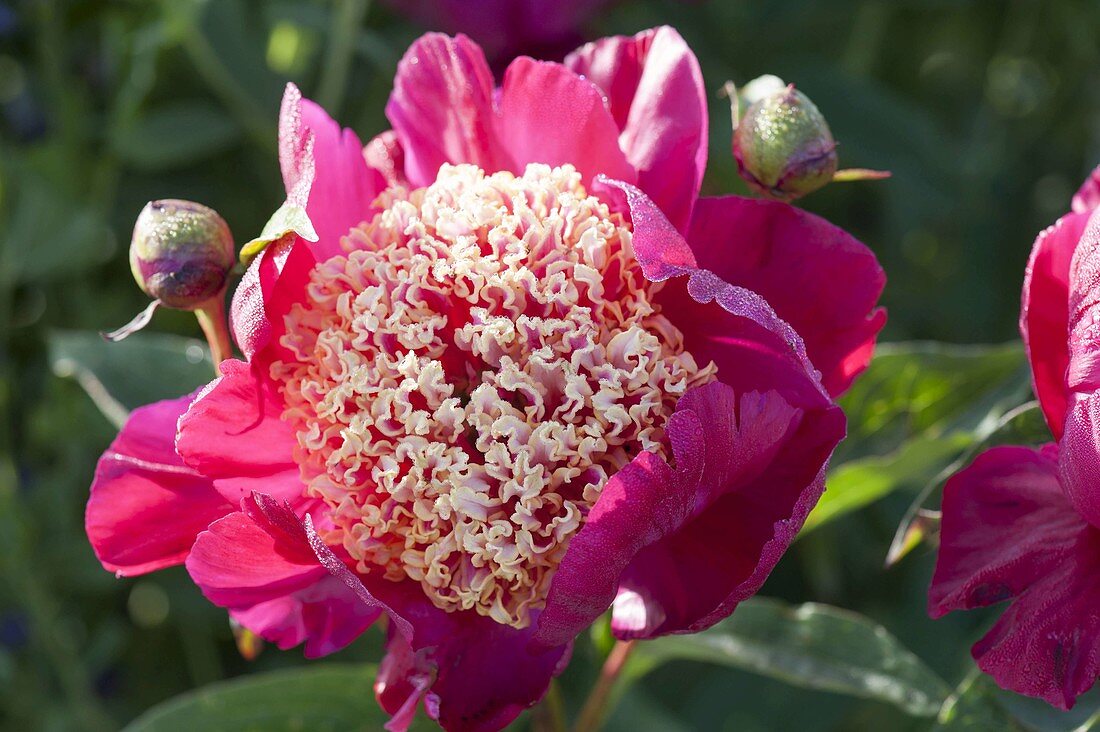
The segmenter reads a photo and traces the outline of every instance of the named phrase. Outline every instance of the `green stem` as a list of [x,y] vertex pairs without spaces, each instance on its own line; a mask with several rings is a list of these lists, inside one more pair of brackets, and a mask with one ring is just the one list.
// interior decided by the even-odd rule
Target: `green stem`
[[197,319],[209,345],[216,375],[220,376],[219,365],[225,360],[232,357],[233,353],[227,323],[224,302],[225,290],[205,302],[194,311]]
[[[225,106],[238,120],[258,144],[265,148],[274,149],[273,128],[268,114],[258,106],[247,90],[239,84],[219,57],[193,18],[187,18],[184,22],[182,45],[200,75]],[[172,4],[165,4],[170,11]]]
[[559,686],[556,679],[552,679],[546,695],[542,701],[533,711],[532,727],[535,732],[565,732],[566,726],[564,706]]
[[343,0],[332,14],[332,23],[329,34],[328,50],[317,95],[318,102],[334,116],[338,116],[342,105],[347,83],[347,79],[353,55],[356,34],[362,25],[370,4],[368,0]]
[[619,640],[615,645],[606,659],[599,676],[583,707],[573,728],[574,732],[597,732],[601,727],[608,710],[608,702],[613,688],[637,641],[623,641]]

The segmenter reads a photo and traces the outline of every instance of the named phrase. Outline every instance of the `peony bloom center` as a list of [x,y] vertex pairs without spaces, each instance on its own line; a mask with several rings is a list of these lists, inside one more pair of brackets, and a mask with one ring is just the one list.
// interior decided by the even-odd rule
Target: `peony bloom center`
[[629,225],[586,191],[575,169],[530,165],[521,178],[505,172],[488,175],[474,165],[443,166],[435,183],[419,190],[389,189],[376,203],[383,211],[343,237],[344,254],[314,267],[306,301],[288,313],[282,344],[294,358],[271,366],[288,405],[283,417],[295,427],[306,493],[327,505],[326,541],[345,548],[361,572],[417,582],[435,605],[447,611],[473,610],[503,624],[524,628],[544,604],[552,575],[609,477],[644,449],[664,453],[663,427],[685,390],[715,379],[715,365],[699,366],[683,348],[682,336],[652,303],[657,286],[645,279],[633,255]]

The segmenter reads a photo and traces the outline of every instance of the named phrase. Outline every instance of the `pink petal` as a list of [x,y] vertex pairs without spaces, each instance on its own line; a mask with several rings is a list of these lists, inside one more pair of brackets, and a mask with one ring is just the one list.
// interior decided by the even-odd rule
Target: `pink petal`
[[574,636],[615,602],[612,627],[622,639],[701,629],[730,614],[738,603],[756,592],[785,551],[823,490],[824,464],[844,433],[843,415],[818,395],[816,408],[796,408],[776,391],[755,391],[764,383],[747,380],[742,391],[718,382],[694,389],[682,398],[667,429],[675,456],[675,470],[652,453],[642,453],[609,481],[555,574],[536,640],[548,646]]
[[313,245],[318,259],[322,261],[342,252],[339,241],[350,229],[369,217],[371,203],[385,187],[384,176],[368,167],[362,153],[362,144],[352,130],[341,128],[319,105],[303,98],[295,85],[290,83],[286,88],[282,104],[279,126],[280,163],[289,200],[304,204],[320,240]]
[[[657,281],[671,279],[661,293],[675,293],[674,307],[663,301],[664,312],[684,331],[689,350],[701,361],[717,360],[721,382],[697,389],[683,401],[668,429],[678,467],[674,470],[651,454],[643,453],[611,479],[555,575],[536,641],[549,646],[569,638],[597,617],[617,595],[613,626],[620,637],[649,637],[655,634],[700,629],[731,613],[736,604],[756,591],[785,551],[823,490],[826,461],[844,433],[844,417],[824,390],[797,333],[755,293],[728,284],[707,270],[697,268],[688,245],[655,205],[635,186],[601,177],[596,190],[613,198],[621,197],[633,221],[635,253],[647,278]],[[741,423],[731,415],[754,415]]]
[[1066,418],[1064,433],[1060,442],[1060,461],[1063,490],[1079,514],[1095,526],[1100,527],[1100,393],[1094,393],[1085,398],[1080,398],[1073,405]]
[[1071,210],[1075,213],[1090,213],[1095,209],[1100,207],[1100,165],[1093,170],[1074,196],[1072,200]]
[[294,303],[305,297],[309,274],[317,262],[308,242],[293,235],[269,246],[253,260],[235,290],[231,305],[230,324],[234,338],[245,357],[251,361],[270,345],[277,356],[282,348],[277,344],[284,328],[284,318]]
[[304,489],[293,453],[298,441],[291,426],[280,418],[283,406],[274,386],[259,377],[244,362],[229,360],[221,364],[222,376],[200,392],[185,414],[180,418],[176,449],[188,465],[214,481],[215,488],[234,505],[257,489],[296,504],[303,502]]
[[374,622],[382,611],[378,605],[365,603],[342,581],[325,568],[311,548],[302,525],[289,509],[265,496],[257,495],[242,501],[242,510],[230,514],[216,522],[200,535],[186,563],[188,571],[210,601],[229,609],[236,620],[249,629],[284,649],[306,642],[306,656],[314,657],[330,653],[348,644]]
[[505,727],[527,708],[534,705],[544,696],[552,677],[560,673],[568,661],[570,648],[568,644],[546,650],[530,648],[534,625],[520,631],[472,613],[446,613],[436,628],[437,642],[417,653],[399,633],[391,635],[376,687],[380,703],[394,718],[387,729],[404,730],[422,693],[427,712],[443,729],[453,732],[495,732]]
[[[417,654],[405,639],[391,633],[385,654],[379,666],[374,688],[380,707],[393,716],[384,727],[389,732],[405,732],[413,722],[420,702],[432,683],[432,671],[424,660],[424,654]],[[436,708],[434,717],[439,717]]]
[[886,321],[886,311],[875,307],[885,284],[885,276],[873,253],[847,232],[814,215],[785,203],[733,196],[700,199],[696,205],[688,240],[701,268],[709,269],[728,283],[749,289],[763,297],[804,339],[811,362],[822,372],[824,385],[834,397],[844,392],[870,361],[876,337]]
[[1069,363],[1065,373],[1065,385],[1071,393],[1060,446],[1064,490],[1078,511],[1091,523],[1100,527],[1100,452],[1100,333],[1100,212],[1094,212],[1077,246],[1070,267],[1069,284]]
[[387,130],[374,137],[363,149],[363,156],[369,166],[379,172],[388,187],[398,185],[407,187],[409,183],[405,176],[405,155],[399,139],[393,130]]
[[1068,405],[1066,374],[1069,364],[1068,334],[1069,330],[1069,282],[1071,262],[1088,220],[1087,214],[1074,213],[1065,215],[1036,238],[1026,270],[1022,295],[1020,328],[1032,369],[1034,388],[1047,422],[1056,439],[1060,439]]
[[191,402],[192,395],[156,403],[135,409],[120,433],[98,462],[85,515],[86,532],[97,556],[105,568],[122,576],[138,575],[181,563],[186,559],[197,535],[211,523],[233,510],[233,506],[215,491],[211,481],[184,464],[174,449],[176,421]]
[[301,590],[244,609],[231,611],[233,618],[242,625],[285,650],[304,643],[304,655],[308,658],[318,658],[342,649],[353,641],[375,622],[381,614],[381,609],[367,606],[335,576],[325,576]]
[[580,171],[587,186],[597,173],[633,183],[637,175],[619,146],[617,127],[598,88],[559,64],[522,57],[512,62],[505,74],[500,99],[500,140],[509,157],[511,170],[521,174],[528,163],[542,163],[552,166],[571,164]]
[[492,73],[480,48],[466,36],[451,37],[430,32],[412,44],[399,64],[386,112],[405,154],[405,173],[412,185],[419,187],[432,184],[442,163],[472,163],[491,173],[507,166],[497,143],[493,102],[494,87]]
[[1100,531],[1086,524],[1068,503],[1059,484],[1056,447],[1048,445],[1043,448],[999,447],[982,454],[972,465],[951,478],[945,488],[940,552],[929,596],[930,613],[936,618],[953,609],[977,607],[1015,598],[996,626],[972,648],[979,666],[1005,688],[1044,700],[1063,709],[1072,706],[1076,697],[1092,686],[1100,673],[1100,617],[1095,610],[1100,602]]
[[[659,456],[643,451],[608,481],[586,520],[586,524],[571,541],[564,559],[555,573],[535,639],[542,647],[551,647],[569,641],[605,612],[615,598],[621,576],[631,561],[641,550],[680,528],[688,518],[695,504],[694,482],[680,478]],[[693,414],[679,419],[683,429],[703,429]],[[676,426],[670,422],[670,431]]]
[[[694,448],[707,451],[706,470],[699,482],[699,492],[712,496],[711,502],[678,532],[641,554],[629,567],[620,584],[620,592],[633,592],[649,598],[647,605],[659,607],[664,620],[660,626],[637,628],[616,604],[612,626],[619,637],[645,637],[668,632],[699,631],[730,615],[739,603],[756,593],[784,554],[822,494],[828,459],[845,433],[845,419],[839,407],[797,408],[777,392],[745,392],[740,398],[737,431],[726,429],[725,458],[710,444],[719,421],[715,410],[723,406],[720,399],[706,406],[702,397],[693,404],[707,426],[706,438]],[[674,566],[682,570],[671,576],[666,570]]]
[[[664,313],[683,333],[686,346],[699,363],[717,362],[719,379],[740,389],[736,374],[749,363],[760,369],[778,369],[787,374],[783,381],[788,388],[827,397],[818,373],[810,361],[801,337],[788,323],[778,317],[767,301],[752,291],[729,284],[708,270],[699,268],[690,247],[655,204],[637,188],[626,183],[602,177],[596,181],[596,192],[611,199],[614,206],[628,210],[633,226],[633,248],[646,278],[654,282],[678,278],[661,289],[657,299]],[[746,352],[755,353],[755,358],[745,362]]]
[[200,535],[186,563],[188,571],[210,601],[220,606],[236,610],[249,608],[306,588],[329,576],[306,544],[279,528],[242,510],[234,512],[215,522]]
[[688,46],[674,29],[664,26],[642,32],[632,37],[618,36],[589,43],[566,58],[564,64],[602,89],[607,96],[611,113],[621,132],[619,140],[629,162],[638,172],[637,185],[656,203],[679,230],[686,231],[706,166],[708,137],[707,94],[699,64]]
[[1074,705],[1078,696],[1089,690],[1100,676],[1100,615],[1096,611],[1100,598],[1100,582],[1097,571],[1100,561],[1100,532],[1093,528],[1080,534],[1067,557],[1012,603],[997,624],[973,648],[973,654],[980,668],[991,675],[1003,687],[1025,695],[1041,698],[1060,709],[1069,709]]
[[945,486],[942,507],[943,515],[940,550],[929,596],[929,613],[937,618],[953,610],[981,607],[1017,596],[1062,562],[1070,545],[1085,524],[1068,503],[1059,484],[1057,447],[1049,444],[1040,450],[1022,447],[998,447],[981,454],[970,466],[953,476]]
[[1100,210],[1091,215],[1078,242],[1070,265],[1069,278],[1068,313],[1069,339],[1069,363],[1064,376],[1066,386],[1075,393],[1090,394],[1100,388]]

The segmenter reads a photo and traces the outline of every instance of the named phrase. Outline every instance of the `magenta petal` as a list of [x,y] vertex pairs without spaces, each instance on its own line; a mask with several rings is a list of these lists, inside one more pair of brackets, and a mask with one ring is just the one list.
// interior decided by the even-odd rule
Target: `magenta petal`
[[[380,663],[374,687],[379,706],[393,716],[384,727],[388,732],[405,732],[412,723],[420,703],[432,681],[432,671],[425,662],[423,654],[417,654],[404,638],[391,633],[385,655]],[[438,718],[438,709],[434,708],[433,718]]]
[[935,618],[953,609],[977,607],[1015,598],[993,629],[973,647],[978,665],[1006,689],[1043,699],[1061,708],[1069,708],[1100,676],[1100,580],[1095,569],[1100,566],[1100,533],[1077,516],[1059,486],[1057,449],[1051,444],[1039,450],[1021,447],[994,447],[949,480],[944,492],[941,548],[929,596],[930,612]]
[[885,323],[886,311],[875,306],[885,285],[885,276],[873,253],[847,232],[814,215],[785,203],[732,196],[698,199],[688,239],[700,267],[708,269],[728,283],[752,290],[763,297],[803,338],[811,361],[822,373],[823,383],[834,397],[845,391],[870,360],[877,335]]
[[375,622],[382,612],[379,608],[367,606],[337,578],[326,575],[301,590],[231,612],[237,622],[285,650],[304,643],[304,655],[308,658],[318,658],[342,649],[353,641]]
[[563,670],[571,650],[569,643],[546,650],[530,648],[534,626],[518,630],[472,613],[448,613],[436,631],[437,641],[431,646],[415,653],[403,636],[391,634],[376,689],[381,705],[396,718],[388,729],[400,731],[411,717],[410,706],[415,709],[415,700],[424,691],[426,678],[434,677],[423,697],[429,716],[450,732],[495,732],[505,727],[525,709],[537,703],[544,695],[552,678]]
[[405,155],[399,139],[393,130],[388,130],[375,136],[363,149],[363,155],[368,165],[381,175],[387,186],[393,186],[397,185],[408,187],[408,181],[405,177]]
[[1085,524],[1068,503],[1059,484],[1057,447],[1049,444],[1040,450],[1022,447],[997,447],[982,454],[968,467],[953,476],[945,486],[942,507],[943,515],[940,550],[929,596],[929,612],[935,618],[953,610],[980,607],[1017,596],[1048,573],[1065,558],[1066,551]]
[[505,74],[500,97],[501,141],[509,156],[512,170],[521,174],[528,163],[542,163],[552,166],[571,164],[580,172],[587,186],[598,173],[632,183],[637,175],[619,147],[619,132],[598,87],[561,65],[522,57],[512,62]]
[[222,376],[200,392],[180,420],[176,448],[186,464],[213,480],[218,491],[234,504],[258,490],[295,503],[301,502],[304,489],[293,454],[297,441],[292,427],[281,419],[282,404],[272,385],[261,379],[244,362],[229,360],[221,363]]
[[665,26],[641,32],[633,37],[618,36],[589,43],[566,58],[563,64],[600,87],[607,96],[612,116],[622,132],[620,142],[628,160],[638,172],[637,185],[656,203],[679,230],[686,231],[701,183],[707,160],[708,124],[706,90],[698,62],[689,47],[674,29]]
[[245,609],[306,588],[329,575],[306,545],[302,545],[269,525],[257,523],[248,513],[239,510],[215,522],[199,536],[186,564],[189,573],[208,599],[215,604],[232,609]]
[[1100,391],[1078,400],[1071,409],[1066,418],[1064,433],[1060,442],[1060,467],[1064,492],[1079,514],[1095,526],[1100,527],[1100,437]]
[[751,290],[729,284],[709,270],[699,268],[690,247],[659,209],[642,191],[624,182],[601,177],[596,182],[596,189],[601,195],[622,200],[612,202],[628,210],[633,226],[633,249],[646,278],[654,282],[683,277],[670,283],[658,293],[657,300],[666,316],[684,335],[686,346],[699,363],[715,362],[719,367],[718,378],[740,389],[737,373],[745,368],[747,354],[758,369],[779,369],[787,375],[782,381],[789,388],[806,393],[804,398],[812,400],[827,396],[818,373],[808,357],[805,345],[798,333],[777,315],[766,300]]
[[732,612],[737,603],[755,593],[785,551],[823,490],[824,464],[844,433],[843,416],[835,406],[808,412],[794,406],[776,392],[738,391],[725,384],[715,383],[694,389],[682,398],[667,429],[677,465],[674,470],[652,453],[643,453],[611,478],[570,547],[554,578],[535,641],[549,646],[567,640],[592,622],[614,599],[613,630],[623,639],[702,629]]
[[423,36],[411,45],[399,64],[386,112],[404,152],[406,176],[413,186],[420,187],[433,183],[442,163],[473,163],[490,173],[507,166],[500,152],[495,129],[496,119],[493,103],[494,86],[492,73],[480,48],[466,36],[451,37],[431,32]]
[[368,218],[371,204],[386,185],[382,175],[368,167],[359,138],[349,129],[341,128],[319,105],[303,98],[295,85],[288,84],[283,99],[279,127],[280,163],[289,200],[303,204],[320,239],[313,245],[320,261],[341,253],[340,239],[352,228]]
[[1100,531],[1092,527],[1080,534],[1069,550],[1068,556],[1014,601],[991,631],[973,647],[973,654],[980,668],[991,676],[1003,687],[1022,694],[1040,698],[1061,709],[1071,709],[1079,695],[1089,690],[1100,676],[1100,615],[1096,610],[1100,602],[1100,582],[1096,569],[1100,564]]
[[[585,526],[570,542],[566,555],[555,573],[535,639],[540,646],[551,647],[569,641],[606,611],[615,598],[620,578],[629,563],[642,549],[681,527],[694,507],[694,486],[691,481],[679,480],[672,469],[654,453],[642,452],[610,479],[587,517]],[[676,421],[683,423],[683,429],[702,430],[694,415],[686,415]]]
[[228,608],[235,619],[250,630],[285,649],[304,642],[306,656],[315,657],[339,650],[353,640],[375,621],[382,611],[380,605],[365,603],[323,566],[311,548],[302,525],[289,509],[265,496],[258,495],[242,501],[242,509],[214,523],[200,535],[186,564],[189,573],[208,599],[220,606]]
[[138,575],[184,562],[198,534],[212,522],[232,511],[233,507],[215,490],[210,480],[184,464],[174,449],[177,420],[191,402],[192,395],[160,402],[135,409],[119,434],[97,464],[85,517],[86,532],[97,557],[106,569],[124,576]]
[[1020,328],[1032,369],[1034,388],[1049,427],[1057,440],[1061,437],[1068,404],[1066,376],[1070,358],[1067,342],[1069,330],[1069,283],[1071,262],[1088,220],[1088,215],[1075,213],[1064,216],[1037,236],[1026,270],[1022,294]]
[[1100,388],[1100,296],[1100,210],[1091,215],[1078,242],[1070,265],[1068,306],[1069,344],[1069,364],[1064,376],[1066,388],[1080,394],[1090,394]]
[[[775,393],[742,395],[739,406],[740,429],[719,445],[712,444],[714,421],[708,420],[707,440],[695,449],[706,450],[708,468],[700,480],[699,491],[715,496],[710,504],[675,533],[639,554],[622,577],[611,625],[619,638],[647,637],[672,632],[697,632],[730,615],[739,603],[756,593],[789,547],[824,490],[824,477],[829,456],[844,434],[844,417],[838,407],[812,411],[798,411]],[[632,603],[644,602],[646,622],[638,625],[637,605]]]

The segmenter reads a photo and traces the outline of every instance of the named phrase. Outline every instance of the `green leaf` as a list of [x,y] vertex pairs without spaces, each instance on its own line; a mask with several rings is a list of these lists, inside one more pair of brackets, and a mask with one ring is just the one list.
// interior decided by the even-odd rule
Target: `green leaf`
[[871,503],[892,492],[905,489],[915,493],[934,480],[966,450],[986,437],[1004,414],[1027,398],[1030,382],[1026,360],[1019,344],[977,347],[924,343],[882,345],[870,367],[841,401],[849,420],[849,435],[834,457],[824,496],[806,522],[808,531]]
[[1008,732],[1097,732],[1100,728],[1100,689],[1095,689],[1079,698],[1073,710],[1067,711],[1056,709],[1044,701],[1023,696],[1001,689],[986,675],[974,669],[944,703],[932,732],[985,732],[994,730]]
[[951,464],[970,442],[964,434],[940,438],[918,439],[907,443],[890,455],[863,458],[843,463],[832,470],[828,477],[828,489],[815,509],[807,518],[803,531],[809,531],[838,517],[867,505],[896,490],[905,489],[915,492],[937,477],[945,465]]
[[167,104],[147,112],[126,128],[117,130],[113,140],[115,150],[124,161],[134,166],[149,170],[160,170],[193,163],[222,151],[233,145],[240,136],[241,131],[237,124],[221,109],[207,102],[182,102]]
[[49,359],[52,370],[58,376],[77,380],[109,420],[117,425],[124,420],[129,410],[147,403],[182,396],[210,381],[213,376],[213,368],[207,348],[198,340],[174,335],[151,333],[137,333],[120,342],[106,342],[99,333],[84,331],[54,331],[49,337]]
[[243,246],[240,253],[240,260],[245,267],[268,246],[286,236],[293,234],[299,236],[308,241],[313,242],[318,241],[318,236],[306,211],[301,205],[288,200],[275,212],[265,225],[259,237],[250,241]]
[[380,708],[371,690],[375,675],[374,666],[327,664],[253,675],[211,685],[179,696],[153,708],[126,727],[124,732],[193,732],[197,730],[216,730],[220,732],[375,732],[390,718]]
[[[1036,445],[1050,440],[1051,436],[1038,402],[1033,401],[1022,405],[1001,416],[995,424],[976,433],[980,440],[972,444],[952,462],[943,468],[935,478],[929,481],[913,500],[900,523],[888,553],[886,562],[888,566],[893,565],[922,543],[929,534],[938,531],[938,518],[934,521],[923,520],[922,510],[941,484],[954,473],[961,469],[980,453],[998,445]],[[924,517],[930,512],[923,512]]]
[[975,672],[962,682],[956,690],[945,702],[939,714],[934,732],[991,732],[996,729],[1006,732],[1018,732],[1023,730],[999,704],[994,693],[995,688],[990,680],[985,675]]
[[630,662],[634,667],[627,678],[634,678],[666,661],[682,659],[705,661],[752,671],[801,687],[824,690],[888,702],[915,716],[935,716],[949,691],[947,685],[918,658],[876,622],[852,612],[814,603],[794,606],[772,599],[755,597],[740,604],[733,616],[698,634],[667,636],[640,644]]

